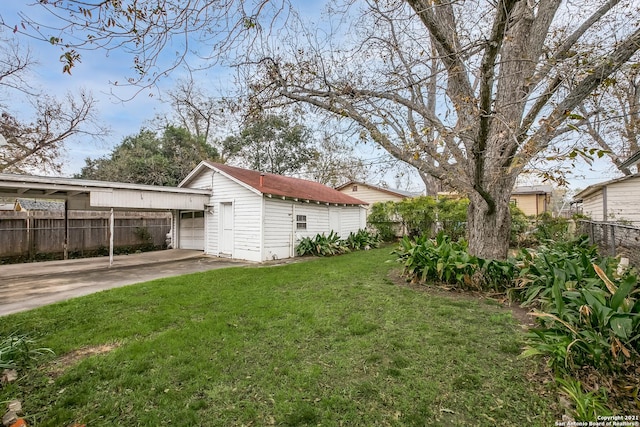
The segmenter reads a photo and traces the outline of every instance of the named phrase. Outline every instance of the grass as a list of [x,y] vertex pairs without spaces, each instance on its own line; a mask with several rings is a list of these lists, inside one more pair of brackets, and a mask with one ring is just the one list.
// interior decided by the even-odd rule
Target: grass
[[78,421],[89,426],[150,426],[173,425],[223,426],[258,425],[441,426],[552,425],[557,418],[553,396],[541,394],[538,386],[527,380],[527,372],[535,368],[532,361],[518,359],[524,335],[508,311],[494,304],[436,296],[395,285],[387,277],[390,269],[388,248],[280,266],[233,268],[153,281],[99,293],[0,319],[0,334],[17,331],[38,339],[38,345],[52,348],[59,357],[98,346],[111,345],[112,350],[66,362],[43,359],[39,368],[30,370],[18,381],[0,390],[0,401],[21,398],[31,426],[66,426]]

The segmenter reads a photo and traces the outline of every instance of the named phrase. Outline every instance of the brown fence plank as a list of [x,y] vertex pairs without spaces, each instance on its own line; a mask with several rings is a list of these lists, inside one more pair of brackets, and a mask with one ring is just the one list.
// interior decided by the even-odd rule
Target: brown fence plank
[[[63,212],[21,212],[5,211],[0,213],[0,257],[28,256],[32,258],[37,254],[50,254],[61,253],[64,249],[65,221]],[[164,212],[115,212],[114,244],[115,248],[135,246],[147,243],[157,248],[165,244],[166,235],[171,229],[171,214]],[[109,246],[109,212],[95,211],[69,211],[69,235],[68,250],[76,252],[95,251]],[[148,240],[140,239],[148,236]]]

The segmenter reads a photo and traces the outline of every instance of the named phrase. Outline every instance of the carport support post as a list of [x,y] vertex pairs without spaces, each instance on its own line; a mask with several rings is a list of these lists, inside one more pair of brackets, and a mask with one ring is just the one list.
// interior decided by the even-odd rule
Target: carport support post
[[110,213],[110,223],[109,244],[109,266],[111,267],[113,263],[114,240],[114,212],[113,208],[111,208]]
[[64,232],[63,255],[63,259],[66,260],[68,259],[68,254],[69,232],[68,201],[69,200],[65,199],[64,216]]

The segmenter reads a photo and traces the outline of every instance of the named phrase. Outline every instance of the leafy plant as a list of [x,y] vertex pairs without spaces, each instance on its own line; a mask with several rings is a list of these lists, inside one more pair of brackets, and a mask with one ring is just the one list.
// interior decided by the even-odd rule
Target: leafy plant
[[405,237],[401,240],[400,245],[393,253],[397,256],[397,261],[403,264],[403,273],[414,282],[421,282],[434,281],[444,283],[453,284],[463,288],[478,289],[500,289],[505,290],[510,284],[515,271],[512,263],[508,261],[486,260],[473,256],[468,253],[466,241],[462,240],[453,243],[445,233],[439,233],[435,239],[429,239],[423,236],[413,240]]
[[602,388],[597,392],[593,391],[589,392],[585,392],[580,381],[570,377],[564,378],[555,378],[561,391],[569,397],[575,406],[574,413],[574,418],[578,421],[596,421],[598,416],[607,416],[613,414],[606,405],[607,399],[606,389]]
[[323,233],[312,237],[306,237],[300,240],[296,248],[296,253],[300,256],[308,255],[321,256],[329,256],[343,254],[355,250],[369,249],[378,247],[380,242],[380,237],[376,234],[362,229],[355,233],[352,232],[345,240],[340,239],[339,235],[332,230],[327,236]]
[[355,233],[351,232],[344,242],[347,247],[351,250],[366,250],[379,247],[381,240],[378,234],[370,232],[364,229],[360,229]]
[[622,372],[638,360],[640,353],[640,302],[637,298],[638,292],[638,277],[629,273],[615,281],[611,279],[613,266],[608,260],[603,260],[600,267],[594,262],[588,270],[577,261],[565,264],[562,270],[557,263],[552,265],[553,277],[547,277],[533,288],[527,302],[535,302],[540,309],[534,313],[540,326],[529,333],[529,346],[524,355],[542,354],[550,356],[549,363],[556,371],[571,372],[577,367],[586,365],[594,367],[604,373]]
[[516,258],[518,273],[515,282],[515,286],[511,291],[512,298],[519,300],[526,306],[535,305],[546,299],[553,289],[554,283],[563,283],[567,282],[570,287],[588,277],[596,277],[592,264],[598,260],[597,248],[589,244],[586,235],[573,240],[541,246],[536,250],[521,249]]
[[52,349],[44,348],[39,348],[35,346],[35,341],[25,335],[21,335],[14,333],[4,337],[0,337],[0,369],[14,369],[29,365],[36,357],[46,353],[53,353]]

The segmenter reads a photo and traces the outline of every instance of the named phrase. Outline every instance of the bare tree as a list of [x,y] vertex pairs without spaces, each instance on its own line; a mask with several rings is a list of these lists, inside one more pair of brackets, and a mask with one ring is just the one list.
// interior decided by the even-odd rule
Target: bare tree
[[[210,64],[234,51],[237,65],[245,68],[256,105],[262,109],[297,103],[359,126],[365,139],[373,140],[395,157],[415,166],[423,176],[431,176],[469,196],[468,231],[470,253],[487,258],[506,258],[510,228],[509,199],[516,179],[529,162],[577,126],[573,119],[582,102],[631,59],[640,46],[637,4],[632,0],[602,0],[581,4],[559,0],[470,0],[466,1],[430,0],[334,0],[327,9],[328,23],[320,26],[296,20],[284,0],[189,1],[137,1],[133,6],[119,2],[101,2],[92,7],[78,0],[39,3],[59,14],[66,11],[64,31],[51,40],[65,47],[71,68],[78,53],[72,47],[128,48],[135,54],[134,67],[140,78],[132,78],[132,83],[151,84],[160,76],[156,60],[172,38],[182,37],[185,47],[165,71],[188,60],[188,46],[194,33],[211,42]],[[65,34],[74,29],[87,31],[87,39],[74,45]]]
[[[64,148],[64,142],[75,135],[104,135],[107,131],[97,124],[94,116],[95,102],[91,95],[83,91],[76,97],[70,94],[62,101],[41,93],[29,83],[29,73],[35,62],[30,50],[9,39],[0,40],[0,134],[3,138],[3,143],[0,147],[0,172],[24,173],[35,171],[61,171],[61,155]],[[11,98],[16,96],[17,92],[21,99],[27,99],[32,104],[32,114],[36,118],[28,122],[18,118]]]
[[62,164],[61,157],[64,147],[64,142],[73,136],[84,135],[90,136],[106,134],[106,131],[97,125],[93,116],[95,102],[92,97],[83,92],[77,98],[69,94],[65,100],[61,101],[45,96],[41,96],[35,101],[34,110],[35,120],[31,122],[23,122],[4,110],[0,115],[0,132],[8,143],[0,149],[0,172],[11,173],[27,173],[35,171],[60,171]]
[[[600,2],[599,7],[578,9],[559,0],[526,1],[522,0],[443,2],[408,0],[383,2],[368,1],[361,12],[349,22],[348,32],[351,36],[338,50],[333,43],[312,37],[296,37],[286,50],[280,45],[275,51],[266,43],[253,57],[254,73],[261,72],[252,86],[262,105],[271,100],[274,105],[290,102],[303,103],[325,111],[339,119],[357,122],[366,134],[394,156],[413,165],[423,174],[433,176],[469,196],[468,227],[469,248],[472,253],[488,258],[506,258],[510,224],[509,201],[516,179],[527,164],[575,126],[571,121],[573,112],[609,76],[630,60],[640,46],[640,28],[634,25],[624,26],[614,13],[614,8],[631,8],[632,4],[614,0]],[[574,50],[597,49],[602,53],[594,61]],[[596,35],[602,31],[616,32],[609,45]],[[428,96],[432,79],[437,81],[435,98]],[[573,14],[571,20],[562,19],[569,12]],[[437,55],[429,54],[433,46]]]
[[585,131],[607,155],[619,171],[626,175],[632,174],[629,168],[623,166],[624,160],[640,150],[640,66],[636,63],[625,65],[616,73],[605,80],[598,93],[594,93],[581,104],[580,111],[585,123]]
[[172,115],[160,117],[155,120],[160,122],[160,129],[170,125],[176,125],[189,130],[191,134],[201,139],[216,149],[219,154],[219,161],[226,162],[237,154],[235,149],[225,144],[225,138],[230,134],[239,134],[244,121],[242,104],[239,100],[223,96],[217,97],[211,95],[209,91],[191,79],[178,81],[175,87],[166,94],[172,108]]
[[324,184],[332,187],[336,187],[349,181],[363,181],[368,178],[371,167],[366,165],[364,161],[355,155],[353,145],[347,142],[340,141],[339,136],[325,133],[320,139],[315,146],[312,161],[308,164],[303,172],[304,177]]

